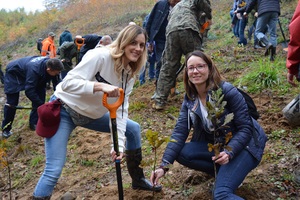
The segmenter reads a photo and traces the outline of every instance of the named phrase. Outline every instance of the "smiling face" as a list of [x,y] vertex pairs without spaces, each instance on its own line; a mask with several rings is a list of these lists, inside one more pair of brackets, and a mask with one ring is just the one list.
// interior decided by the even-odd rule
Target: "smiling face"
[[145,35],[141,33],[142,34],[138,34],[136,38],[127,45],[124,49],[124,63],[126,67],[130,62],[137,62],[137,61],[143,53],[145,50],[145,46],[146,40]]
[[186,68],[188,77],[190,82],[197,86],[204,85],[205,85],[209,75],[209,69],[207,63],[200,57],[194,55],[190,57],[187,62],[187,66]]

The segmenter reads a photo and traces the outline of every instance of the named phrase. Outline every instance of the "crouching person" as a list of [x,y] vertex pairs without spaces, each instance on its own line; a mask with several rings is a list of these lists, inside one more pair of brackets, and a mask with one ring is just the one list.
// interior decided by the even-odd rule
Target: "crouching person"
[[[145,45],[147,38],[145,31],[140,27],[136,25],[129,25],[120,32],[118,38],[109,46],[105,46],[88,51],[79,64],[67,74],[63,80],[57,87],[50,101],[59,100],[62,104],[60,112],[60,122],[58,127],[53,136],[45,138],[46,165],[44,171],[35,188],[33,195],[33,199],[50,199],[54,188],[60,176],[66,160],[67,147],[69,136],[76,126],[81,126],[93,130],[101,132],[110,132],[110,119],[108,110],[102,104],[103,93],[107,93],[109,98],[113,100],[117,98],[120,94],[119,88],[123,88],[125,96],[123,104],[117,109],[117,125],[120,156],[117,157],[115,152],[111,150],[112,160],[121,159],[124,155],[125,148],[128,171],[132,179],[132,188],[136,189],[160,191],[162,187],[158,185],[154,187],[149,180],[144,177],[143,169],[139,167],[142,158],[140,125],[128,118],[128,100],[135,81],[134,78],[139,72],[141,67],[145,64],[147,56]],[[38,123],[37,133],[41,134]]]
[[[169,164],[173,164],[175,160],[181,164],[189,168],[205,172],[213,176],[217,175],[213,193],[213,199],[242,199],[234,193],[250,171],[257,167],[261,160],[267,139],[266,135],[258,122],[249,115],[248,108],[243,95],[231,84],[222,80],[220,73],[210,58],[200,51],[195,51],[186,55],[184,79],[184,84],[186,93],[177,123],[171,137],[171,138],[177,141],[168,143],[164,153],[160,167],[153,172],[150,179],[154,185],[157,185],[159,180],[166,173]],[[233,112],[233,119],[223,127],[215,135],[214,131],[217,127],[213,127],[213,122],[208,115],[207,104],[211,99],[209,95],[214,90],[219,88],[223,91],[224,99],[227,103],[221,116],[218,123],[222,125],[227,115]],[[230,147],[229,149],[223,148],[218,156],[208,150],[208,144],[214,144],[215,140]],[[191,142],[186,142],[192,126],[194,131]],[[227,133],[232,133],[232,136],[227,145],[225,141]],[[218,171],[214,171],[214,162]]]

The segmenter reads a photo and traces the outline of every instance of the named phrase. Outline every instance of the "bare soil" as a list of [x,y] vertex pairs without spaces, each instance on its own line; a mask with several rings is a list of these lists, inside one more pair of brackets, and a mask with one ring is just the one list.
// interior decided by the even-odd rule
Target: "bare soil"
[[[269,138],[263,159],[259,166],[248,175],[236,193],[248,200],[295,200],[300,199],[300,168],[299,163],[300,151],[300,138],[299,129],[289,126],[281,111],[283,107],[294,98],[293,94],[281,95],[278,91],[266,90],[252,96],[261,115],[259,121]],[[52,199],[69,199],[62,196],[68,193],[76,200],[82,199],[91,200],[105,199],[110,200],[118,199],[118,192],[114,164],[110,159],[111,140],[110,134],[97,132],[78,127],[72,134],[69,141],[67,161],[61,177],[55,188]],[[29,112],[18,110],[15,122],[17,128],[13,129],[14,135],[9,138],[10,149],[8,153],[10,164],[12,187],[11,191],[12,199],[31,199],[34,188],[44,168],[44,140],[28,127]],[[173,166],[162,181],[163,188],[162,192],[154,193],[147,191],[132,190],[130,186],[131,180],[127,170],[125,161],[122,161],[122,174],[125,199],[142,200],[149,199],[183,199],[206,200],[212,198],[211,191],[214,179],[206,174],[189,169],[175,162]],[[155,89],[153,82],[146,82],[145,86],[135,87],[130,99],[130,104],[141,102],[145,105],[142,109],[129,109],[130,117],[140,123],[142,128],[144,159],[153,158],[154,154],[149,152],[149,146],[144,136],[145,132],[150,129],[170,136],[176,121],[169,116],[178,117],[178,112],[171,111],[173,107],[180,108],[184,93],[183,87],[178,88],[180,94],[169,99],[166,111],[160,112],[153,110],[151,98]],[[7,200],[10,195],[8,180],[8,168],[0,169],[0,199]],[[228,80],[233,80],[243,75],[243,70],[226,68],[220,71]],[[252,49],[252,45],[248,45],[245,49],[245,55],[239,61],[252,61],[254,56],[263,55],[262,51]],[[229,60],[234,60],[232,53],[234,47],[225,47],[218,50],[221,56],[227,55]],[[279,45],[277,59],[285,60],[286,54]],[[26,105],[31,105],[23,93],[20,102]],[[5,101],[5,95],[0,87],[0,98],[2,105]],[[150,177],[151,167],[144,167],[146,177]],[[210,55],[215,55],[215,49],[209,49],[209,44],[206,52]],[[158,152],[158,163],[163,153],[163,147]],[[179,77],[179,86],[182,85]],[[49,95],[53,92],[48,90]]]
[[[299,199],[299,185],[294,181],[295,171],[299,165],[299,153],[300,145],[298,132],[293,132],[279,109],[271,112],[272,108],[283,107],[290,101],[292,97],[278,96],[274,92],[271,96],[266,92],[253,96],[261,116],[259,121],[266,132],[271,138],[267,144],[264,157],[260,165],[248,175],[243,184],[236,192],[242,197],[248,200],[291,199]],[[59,199],[68,192],[76,199],[118,199],[118,192],[114,165],[111,161],[109,153],[111,143],[110,134],[91,131],[83,128],[77,128],[72,135],[69,142],[67,162],[62,175],[54,191],[52,199]],[[15,134],[8,140],[14,145],[9,153],[9,157],[12,176],[12,199],[30,199],[35,186],[43,170],[44,165],[42,161],[33,166],[33,160],[39,155],[43,155],[44,151],[43,140],[25,125],[21,130],[15,130]],[[206,174],[192,170],[175,163],[164,179],[162,179],[163,191],[158,193],[132,190],[129,185],[131,181],[126,168],[126,163],[122,162],[123,187],[125,199],[211,199],[211,190],[214,179]],[[131,103],[142,102],[147,106],[139,111],[130,112],[131,118],[140,118],[143,133],[149,129],[170,135],[176,121],[168,116],[168,111],[158,112],[151,108],[152,103],[151,98],[155,88],[153,82],[147,82],[146,84],[135,89],[131,97]],[[0,189],[3,200],[8,199],[9,189],[7,182],[7,169],[2,169],[0,177],[2,182]],[[169,99],[168,107],[175,106],[180,107],[184,92],[180,90],[180,94]],[[272,136],[272,131],[283,130],[277,139]],[[151,170],[150,166],[145,168],[145,173],[148,178]],[[143,147],[146,153],[147,143],[143,137]],[[159,162],[163,152],[163,148],[158,151]],[[154,154],[144,153],[144,160]],[[23,123],[27,123],[28,115],[24,116]],[[230,72],[229,76],[234,76],[235,72]],[[21,98],[26,102],[26,97]]]

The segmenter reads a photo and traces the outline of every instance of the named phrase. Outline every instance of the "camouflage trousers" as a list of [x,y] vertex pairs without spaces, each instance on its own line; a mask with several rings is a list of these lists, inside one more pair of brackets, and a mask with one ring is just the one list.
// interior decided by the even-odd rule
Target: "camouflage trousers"
[[186,54],[195,50],[201,50],[202,44],[202,40],[198,32],[194,31],[191,29],[184,30],[180,30],[172,32],[167,35],[166,42],[162,57],[162,65],[157,83],[156,90],[156,95],[155,99],[156,103],[161,104],[165,104],[170,93],[171,88],[175,86],[177,77],[176,72],[180,69],[181,63],[181,59],[182,55],[186,55]]

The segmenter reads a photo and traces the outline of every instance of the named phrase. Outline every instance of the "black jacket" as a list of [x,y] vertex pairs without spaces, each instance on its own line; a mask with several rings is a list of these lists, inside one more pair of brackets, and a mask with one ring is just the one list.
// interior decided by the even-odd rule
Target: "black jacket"
[[255,8],[256,3],[258,8],[257,13],[258,11],[258,17],[263,14],[267,12],[278,12],[278,15],[280,15],[280,1],[278,0],[253,0],[248,3],[245,11],[247,14],[250,13],[253,8]]

